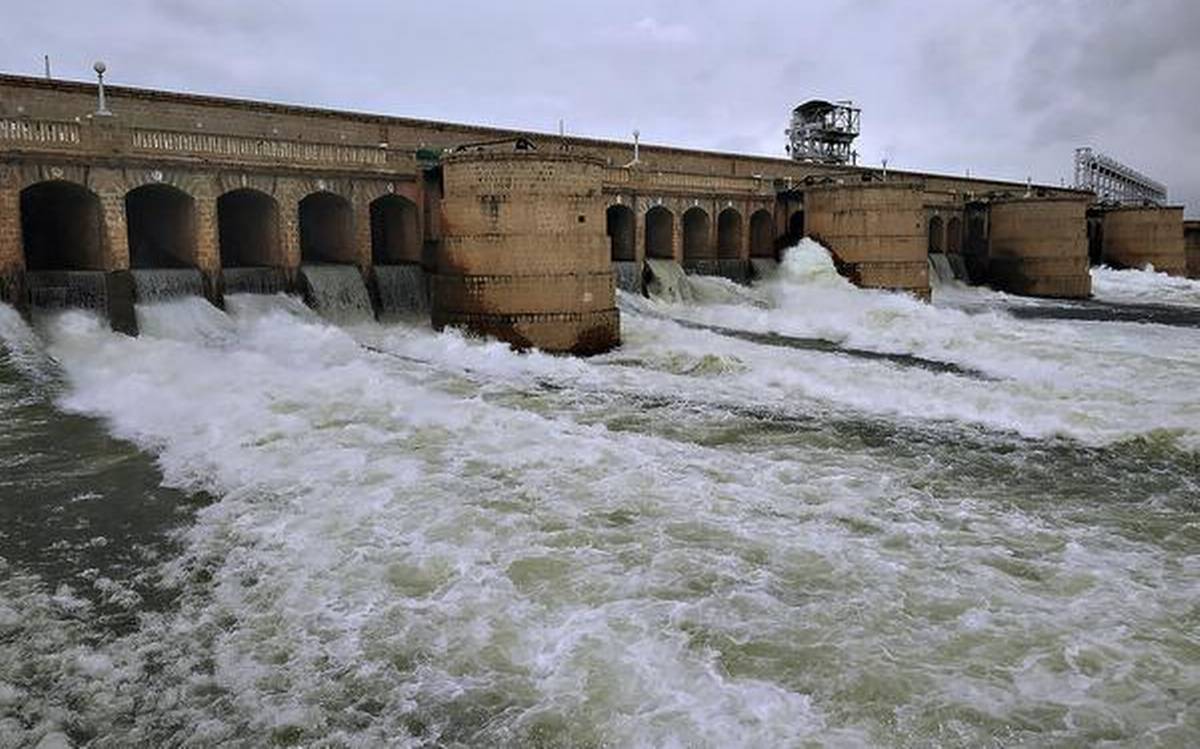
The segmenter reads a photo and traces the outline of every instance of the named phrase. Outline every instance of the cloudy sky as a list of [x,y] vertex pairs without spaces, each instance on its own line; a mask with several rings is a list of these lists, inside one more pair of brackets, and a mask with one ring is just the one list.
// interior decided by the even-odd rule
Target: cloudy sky
[[119,2],[40,0],[6,7],[0,33],[0,71],[41,74],[43,53],[51,55],[56,77],[89,78],[93,59],[106,59],[111,82],[552,131],[562,117],[570,133],[622,139],[639,127],[645,141],[781,155],[789,108],[808,98],[850,98],[863,108],[863,132],[858,147],[865,164],[886,158],[897,167],[1058,183],[1070,179],[1073,148],[1091,144],[1167,184],[1172,198],[1200,217],[1200,0],[866,0],[574,2],[570,0],[478,3],[345,0],[123,0]]

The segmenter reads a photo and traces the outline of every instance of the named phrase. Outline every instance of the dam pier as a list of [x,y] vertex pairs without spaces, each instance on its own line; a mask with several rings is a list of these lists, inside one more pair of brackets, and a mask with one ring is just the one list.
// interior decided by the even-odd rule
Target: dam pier
[[1176,206],[1107,206],[1088,190],[638,144],[129,88],[105,87],[105,105],[97,108],[97,85],[0,74],[0,298],[22,310],[79,306],[104,311],[116,329],[136,333],[135,303],[181,295],[203,295],[218,306],[232,293],[297,293],[318,310],[356,317],[424,316],[436,327],[458,326],[526,348],[587,354],[607,350],[620,341],[615,288],[641,292],[648,278],[666,268],[742,281],[769,273],[781,250],[808,235],[828,247],[840,272],[862,287],[900,290],[928,299],[930,257],[938,257],[960,279],[1023,295],[1081,299],[1090,296],[1089,263],[1155,268],[1172,274],[1200,276],[1200,228]]

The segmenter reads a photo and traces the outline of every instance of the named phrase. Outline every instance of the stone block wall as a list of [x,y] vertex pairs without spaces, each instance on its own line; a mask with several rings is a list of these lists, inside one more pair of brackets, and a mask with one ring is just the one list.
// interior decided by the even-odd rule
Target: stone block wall
[[434,327],[457,326],[504,340],[519,348],[535,347],[549,351],[586,354],[604,351],[619,343],[619,322],[607,239],[602,185],[603,161],[564,153],[519,152],[501,150],[461,152],[443,161],[443,195],[440,210],[442,246],[430,286]]
[[1184,247],[1182,207],[1151,207],[1126,207],[1107,209],[1102,216],[1102,262],[1120,268],[1141,268],[1150,263],[1158,271],[1180,276],[1186,274],[1187,261]]
[[1002,290],[1024,295],[1069,298],[1085,298],[1091,295],[1091,279],[1089,271],[1086,223],[1087,198],[1030,197],[992,201],[989,208],[989,235],[987,259],[988,279],[993,286]]
[[924,201],[922,187],[918,182],[875,182],[817,186],[804,190],[806,232],[831,250],[841,272],[860,286],[908,291],[927,299],[930,292],[928,273]]

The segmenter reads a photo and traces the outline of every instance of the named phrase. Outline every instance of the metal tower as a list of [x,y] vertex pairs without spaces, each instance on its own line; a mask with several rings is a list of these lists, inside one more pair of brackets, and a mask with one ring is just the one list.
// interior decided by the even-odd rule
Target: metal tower
[[854,108],[851,101],[839,101],[835,103],[815,99],[804,102],[793,110],[790,126],[785,132],[790,140],[787,148],[793,159],[804,162],[828,164],[856,164],[858,153],[852,149],[853,140],[860,134],[860,108]]

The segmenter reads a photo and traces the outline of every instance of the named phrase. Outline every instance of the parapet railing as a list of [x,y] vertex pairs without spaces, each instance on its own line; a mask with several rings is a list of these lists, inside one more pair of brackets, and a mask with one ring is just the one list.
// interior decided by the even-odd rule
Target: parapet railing
[[93,150],[108,155],[115,153],[137,156],[154,155],[171,158],[195,158],[220,161],[363,168],[374,170],[389,168],[415,169],[416,154],[411,148],[389,148],[387,144],[371,145],[304,141],[229,134],[123,127],[111,121],[65,121],[24,118],[0,118],[0,150],[69,152],[85,154]]
[[80,123],[64,121],[13,119],[0,119],[0,141],[50,146],[73,146],[81,143]]
[[742,193],[773,193],[773,185],[770,179],[750,177],[732,177],[696,174],[663,172],[622,167],[608,167],[603,181],[606,185],[618,187],[626,186],[643,190],[681,191],[719,194]]
[[236,160],[252,159],[282,162],[303,162],[321,164],[333,163],[360,166],[383,167],[389,163],[387,147],[355,145],[259,138],[243,136],[146,129],[132,130],[131,146],[133,150],[161,153],[226,157]]

